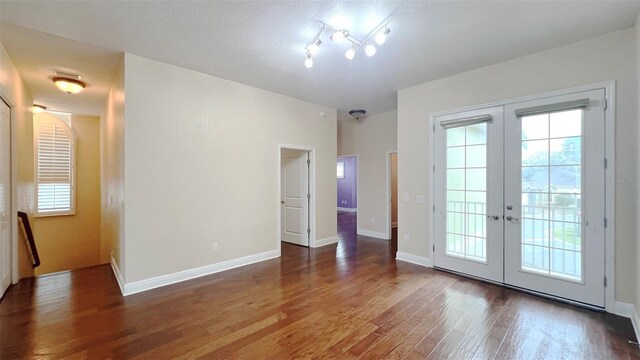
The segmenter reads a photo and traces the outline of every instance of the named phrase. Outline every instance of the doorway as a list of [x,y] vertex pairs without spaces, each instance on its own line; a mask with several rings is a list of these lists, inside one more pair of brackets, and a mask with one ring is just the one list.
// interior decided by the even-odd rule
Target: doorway
[[397,238],[398,216],[398,155],[397,151],[390,151],[386,153],[387,160],[386,158],[387,197],[386,195],[387,201],[386,218],[387,239]]
[[11,284],[12,280],[11,272],[12,268],[12,243],[12,225],[13,221],[12,200],[11,167],[11,107],[0,97],[0,298]]
[[280,153],[280,241],[302,246],[309,247],[311,243],[311,232],[312,228],[311,219],[311,204],[312,200],[311,193],[311,151],[304,149],[281,147]]
[[605,89],[595,89],[435,117],[435,219],[434,266],[518,288],[601,308],[605,306],[605,167]]

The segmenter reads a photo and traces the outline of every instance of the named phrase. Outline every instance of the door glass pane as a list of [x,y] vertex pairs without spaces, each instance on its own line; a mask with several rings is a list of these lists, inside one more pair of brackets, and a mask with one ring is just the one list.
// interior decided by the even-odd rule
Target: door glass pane
[[522,256],[521,270],[548,276],[578,281],[582,281],[582,205],[581,201],[582,187],[582,126],[583,110],[577,109],[552,113],[522,117],[522,192],[521,227],[522,231],[521,246]]
[[486,262],[486,221],[487,217],[486,206],[486,198],[487,156],[486,152],[487,132],[487,123],[478,124],[449,129],[446,130],[447,188],[446,254],[476,261]]

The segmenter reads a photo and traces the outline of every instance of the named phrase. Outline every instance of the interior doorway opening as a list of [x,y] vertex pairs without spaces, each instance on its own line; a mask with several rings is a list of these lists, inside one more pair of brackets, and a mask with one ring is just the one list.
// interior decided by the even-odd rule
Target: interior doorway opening
[[387,167],[386,171],[387,175],[387,236],[389,240],[397,238],[398,218],[398,155],[397,151],[389,151],[387,154]]
[[316,202],[312,200],[313,178],[312,161],[313,153],[312,149],[297,147],[281,146],[279,150],[280,159],[279,210],[279,241],[307,247],[312,246],[315,238],[315,225],[313,227],[312,204]]

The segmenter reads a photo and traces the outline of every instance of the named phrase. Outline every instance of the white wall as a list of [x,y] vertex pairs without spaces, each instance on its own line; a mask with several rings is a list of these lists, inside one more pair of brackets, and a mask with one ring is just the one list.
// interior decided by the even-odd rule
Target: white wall
[[[635,272],[634,271],[635,279],[635,289],[636,291],[634,304],[636,311],[640,310],[640,207],[638,207],[636,215],[636,241]],[[638,107],[637,120],[640,123],[640,12],[636,18],[635,31],[636,67],[638,76],[636,79],[639,87],[638,94],[636,101]],[[635,178],[636,187],[640,182],[640,165],[638,167]],[[637,193],[636,204],[640,204],[640,190],[636,189]],[[637,130],[638,130],[636,138],[640,140],[640,124]]]
[[[16,182],[13,187],[16,192],[14,214],[12,223],[17,224],[16,211],[23,211],[29,214],[33,212],[35,205],[34,167],[33,156],[33,117],[30,110],[33,100],[14,64],[4,47],[0,42],[0,94],[12,107],[12,166],[13,178]],[[17,257],[17,264],[14,264],[14,281],[18,278],[33,276],[33,269],[22,236],[15,225],[13,229],[14,262]]]
[[[336,217],[335,208],[336,110],[182,68],[125,53],[126,102],[125,107],[125,212],[126,282],[129,283],[252,255],[276,250],[279,243],[277,231],[277,215],[280,208],[277,177],[280,158],[278,144],[291,144],[315,147],[317,165],[317,239],[336,237]],[[213,242],[219,242],[219,251],[213,253]]]
[[112,256],[121,273],[125,273],[124,252],[124,124],[124,104],[125,100],[124,63],[124,57],[117,68],[101,119],[100,135],[101,155],[101,236],[100,234],[101,244],[100,258],[101,262],[109,262]]
[[[343,120],[338,122],[338,155],[358,155],[358,207],[357,226],[359,233],[386,237],[387,227],[386,203],[387,181],[386,176],[388,151],[397,151],[398,140],[397,133],[397,111],[383,113],[367,116],[359,121],[351,120]],[[404,154],[399,154],[400,159]]]
[[[429,117],[431,113],[541,93],[566,88],[611,80],[617,80],[616,135],[616,178],[634,178],[638,172],[638,71],[635,29],[628,29],[471,71],[402,90],[398,92],[399,194],[428,195],[432,185],[428,167],[430,145],[427,139]],[[616,200],[616,300],[631,303],[635,300],[637,273],[632,270],[636,268],[636,259],[637,183],[617,183]],[[429,243],[430,231],[427,220],[429,202],[422,204],[400,202],[399,215],[399,239],[405,234],[412,235],[409,243],[400,242],[398,251],[431,258]]]

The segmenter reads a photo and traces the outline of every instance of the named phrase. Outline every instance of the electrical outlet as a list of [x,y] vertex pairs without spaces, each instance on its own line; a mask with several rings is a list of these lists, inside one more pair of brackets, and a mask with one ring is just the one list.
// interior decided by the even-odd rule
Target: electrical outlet
[[410,236],[407,234],[405,234],[404,237],[404,242],[406,243],[410,242]]
[[424,195],[417,195],[416,198],[416,204],[423,204],[425,203],[425,199]]
[[219,243],[215,242],[214,244],[213,242],[213,252],[217,252],[219,249]]

